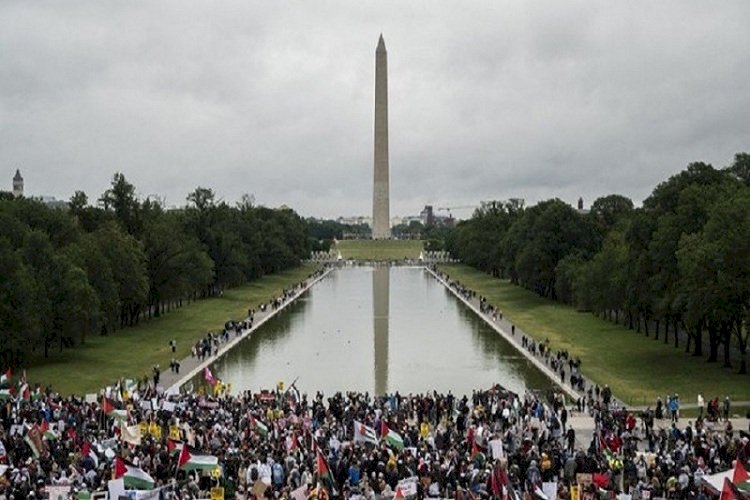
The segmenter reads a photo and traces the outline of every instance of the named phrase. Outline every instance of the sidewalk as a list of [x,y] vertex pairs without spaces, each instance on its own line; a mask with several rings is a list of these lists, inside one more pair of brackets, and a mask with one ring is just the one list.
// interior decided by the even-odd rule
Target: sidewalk
[[211,365],[243,340],[248,337],[267,321],[283,310],[314,285],[328,275],[334,268],[328,268],[322,274],[307,282],[306,286],[294,288],[292,295],[284,301],[281,305],[274,309],[269,307],[264,311],[256,310],[252,328],[242,330],[239,335],[231,336],[229,341],[220,346],[217,355],[208,357],[203,360],[197,357],[189,356],[180,361],[180,374],[169,371],[161,372],[159,386],[165,388],[169,392],[177,392],[179,388],[201,372],[204,368]]
[[[510,335],[513,323],[505,319],[493,320],[492,316],[481,312],[479,298],[475,297],[468,299],[461,294],[430,268],[424,267],[430,273],[461,301],[469,307],[481,318],[530,361],[571,397],[576,399],[584,394],[577,391],[567,383],[563,384],[559,376],[547,365],[542,356],[532,354],[529,350],[522,346],[521,339],[524,335],[528,338],[537,340],[535,336],[528,334],[516,326],[514,335]],[[620,407],[625,407],[633,411],[645,411],[646,406],[625,405],[622,401],[616,399],[616,395],[612,395],[615,401]],[[680,403],[680,409],[698,409],[697,403]],[[750,401],[732,401],[732,406],[750,406]],[[587,389],[596,383],[581,374],[585,381],[585,385]],[[569,380],[570,372],[566,369],[566,380]],[[655,405],[655,400],[653,405],[649,405],[652,409]],[[739,419],[743,421],[748,419]]]

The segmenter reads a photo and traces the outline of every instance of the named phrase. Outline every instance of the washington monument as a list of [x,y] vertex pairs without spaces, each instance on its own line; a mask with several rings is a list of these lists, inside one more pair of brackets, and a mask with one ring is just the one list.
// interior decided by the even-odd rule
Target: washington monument
[[374,148],[374,180],[373,203],[373,218],[372,235],[373,239],[387,239],[391,237],[390,226],[389,203],[389,162],[388,139],[388,101],[387,68],[387,54],[384,40],[381,33],[376,51],[375,88]]

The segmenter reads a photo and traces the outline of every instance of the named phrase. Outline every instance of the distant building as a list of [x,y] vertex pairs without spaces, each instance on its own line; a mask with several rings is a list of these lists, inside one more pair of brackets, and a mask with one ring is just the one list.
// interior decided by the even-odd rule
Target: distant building
[[17,169],[14,177],[13,178],[13,184],[12,182],[13,190],[13,197],[19,197],[23,196],[24,186],[24,181],[19,169]]
[[421,221],[424,226],[433,226],[435,223],[435,218],[432,205],[426,205],[420,213],[420,217]]

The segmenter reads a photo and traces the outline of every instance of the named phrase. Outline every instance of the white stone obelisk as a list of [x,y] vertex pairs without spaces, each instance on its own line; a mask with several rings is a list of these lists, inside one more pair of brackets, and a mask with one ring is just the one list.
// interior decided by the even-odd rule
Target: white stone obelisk
[[383,37],[381,33],[376,51],[375,88],[374,148],[374,180],[373,203],[373,218],[372,235],[373,239],[387,239],[391,237],[390,226],[389,203],[389,158],[388,135],[388,101],[387,68],[387,54]]

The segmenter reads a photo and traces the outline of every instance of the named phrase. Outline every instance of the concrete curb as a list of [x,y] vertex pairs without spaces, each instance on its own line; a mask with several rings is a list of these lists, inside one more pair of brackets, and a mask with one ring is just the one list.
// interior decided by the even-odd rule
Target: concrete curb
[[[219,348],[218,354],[207,359],[200,363],[171,385],[166,390],[168,393],[178,391],[181,386],[197,375],[205,368],[213,364],[240,342],[248,337],[267,321],[283,310],[298,299],[304,293],[334,270],[334,268],[328,268],[324,273],[314,279],[301,289],[291,298],[287,300],[278,308],[267,313],[262,317],[258,318],[254,323],[251,329],[246,330]],[[188,360],[193,358],[189,356]]]
[[494,322],[486,315],[481,312],[479,308],[460,294],[454,289],[442,278],[429,267],[423,267],[437,280],[458,299],[475,312],[477,316],[490,326],[521,354],[548,377],[551,381],[564,391],[567,395],[576,400],[581,396],[571,387],[566,384],[562,384],[559,377],[552,370],[519,344],[516,339]]

